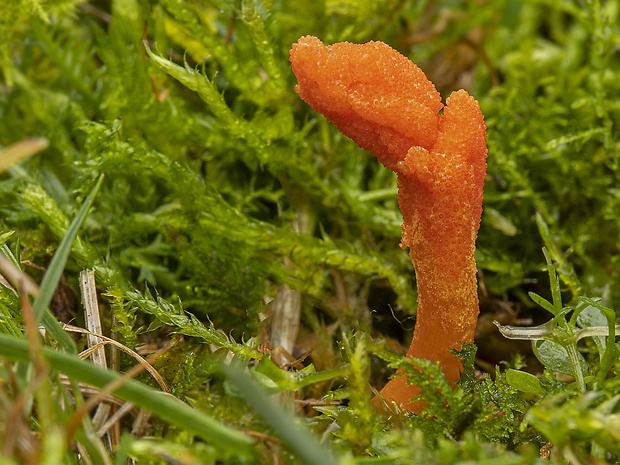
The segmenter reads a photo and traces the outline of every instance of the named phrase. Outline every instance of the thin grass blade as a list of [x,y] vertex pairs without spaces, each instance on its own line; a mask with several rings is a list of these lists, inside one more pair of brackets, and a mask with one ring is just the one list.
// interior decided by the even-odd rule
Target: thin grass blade
[[62,240],[43,278],[40,288],[41,294],[33,303],[33,309],[37,323],[42,322],[51,335],[59,342],[64,349],[70,352],[76,352],[77,350],[73,341],[64,330],[48,309],[54,293],[63,272],[74,241],[80,228],[85,220],[92,205],[103,180],[103,174],[98,180],[81,207]]
[[224,371],[235,388],[254,409],[280,436],[289,446],[294,453],[305,463],[312,465],[327,465],[336,464],[337,462],[325,446],[321,445],[319,441],[312,432],[303,427],[278,404],[273,401],[270,396],[265,393],[262,387],[256,384],[251,377],[244,372],[240,367],[232,365],[224,368]]

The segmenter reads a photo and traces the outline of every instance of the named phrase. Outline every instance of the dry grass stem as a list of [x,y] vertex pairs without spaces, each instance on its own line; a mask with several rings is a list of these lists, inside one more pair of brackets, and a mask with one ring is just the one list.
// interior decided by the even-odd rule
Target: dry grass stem
[[126,402],[111,415],[107,420],[97,431],[97,436],[101,437],[107,433],[111,429],[116,426],[121,419],[134,408],[133,404]]
[[[291,289],[288,285],[284,284],[279,290],[272,304],[273,315],[272,320],[271,345],[274,350],[272,352],[272,359],[277,365],[281,366],[289,362],[287,358],[282,356],[283,353],[292,354],[294,349],[296,339],[299,327],[299,321],[301,306],[301,296],[299,291]],[[276,351],[279,347],[283,350],[280,352]]]
[[14,165],[26,159],[49,146],[49,140],[42,138],[33,138],[31,139],[26,139],[15,143],[0,151],[0,174]]
[[150,357],[146,364],[140,364],[135,366],[124,374],[121,377],[110,383],[96,395],[92,397],[77,409],[65,426],[65,434],[69,440],[75,433],[79,427],[83,419],[95,406],[129,380],[132,379],[145,370],[145,366],[153,363],[168,351],[171,345],[168,344],[159,351]]
[[[124,345],[112,339],[102,335],[94,335],[103,340],[105,344],[109,344],[125,352],[135,358],[138,363],[144,366],[144,370],[148,372],[155,380],[164,392],[169,392],[169,389],[162,376],[149,364],[147,360],[136,352]],[[64,325],[63,327],[66,331],[85,334],[91,333],[86,329],[71,325]],[[81,358],[87,358],[90,354],[90,349],[88,349],[80,354]]]
[[[88,346],[93,349],[90,355],[93,364],[102,368],[107,369],[107,364],[105,350],[105,344],[99,343],[98,337],[102,335],[101,319],[99,310],[94,271],[86,269],[80,273],[79,282],[84,309],[86,326],[88,330],[87,337]],[[98,430],[106,421],[110,412],[110,404],[106,402],[102,402],[98,407],[93,419],[93,424]]]
[[25,294],[37,297],[39,296],[40,292],[38,285],[25,273],[21,270],[7,257],[3,254],[0,254],[0,269],[3,273],[3,277],[13,284],[17,289],[22,289]]

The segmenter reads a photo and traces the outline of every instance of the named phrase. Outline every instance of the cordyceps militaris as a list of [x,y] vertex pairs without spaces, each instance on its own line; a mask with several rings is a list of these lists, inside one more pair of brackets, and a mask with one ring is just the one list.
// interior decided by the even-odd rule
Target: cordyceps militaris
[[[384,166],[398,173],[398,201],[403,217],[401,248],[408,248],[415,269],[418,293],[418,310],[415,331],[407,356],[440,362],[447,379],[453,384],[460,378],[461,362],[450,350],[460,350],[463,343],[472,342],[479,311],[474,250],[482,211],[483,187],[486,174],[486,127],[478,103],[464,90],[454,92],[443,105],[439,94],[420,68],[403,55],[382,42],[369,42],[365,44],[339,43],[327,46],[314,36],[305,36],[292,46],[290,61],[298,81],[297,92],[313,109],[327,117],[342,133],[373,154]],[[424,407],[422,402],[410,402],[419,392],[419,387],[406,384],[405,376],[396,376],[380,391],[384,402],[395,402],[406,410],[418,413]],[[374,403],[381,407],[383,401],[378,397]]]

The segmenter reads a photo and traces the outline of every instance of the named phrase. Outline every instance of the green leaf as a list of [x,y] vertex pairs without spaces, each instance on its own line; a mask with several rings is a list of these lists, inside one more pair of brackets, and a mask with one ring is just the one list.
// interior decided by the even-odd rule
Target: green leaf
[[[586,306],[583,309],[578,307],[576,311],[575,324],[581,328],[602,327],[606,327],[608,324],[608,320],[602,309],[592,306],[584,302],[581,307]],[[598,349],[601,354],[604,352],[604,348],[606,345],[606,338],[603,336],[595,336],[594,339]]]
[[579,312],[576,318],[577,323],[584,328],[604,327],[608,326],[607,337],[603,336],[594,337],[594,340],[600,355],[600,364],[596,379],[597,384],[602,383],[607,376],[608,372],[620,356],[620,352],[616,346],[615,339],[617,328],[615,324],[616,314],[612,309],[601,305],[597,299],[593,299],[586,297],[580,297],[576,312],[575,313]]
[[[556,342],[548,340],[538,340],[532,342],[532,345],[534,353],[538,359],[548,370],[565,374],[572,376],[575,376],[569,357],[567,350],[561,345]],[[583,375],[587,374],[587,364],[582,354],[578,353],[577,355]]]
[[484,221],[489,223],[492,227],[503,233],[505,235],[511,237],[516,235],[518,231],[517,227],[515,226],[509,218],[503,215],[497,210],[491,207],[485,207],[483,211],[484,217]]
[[542,393],[545,391],[541,384],[540,380],[535,376],[529,373],[512,369],[508,369],[506,372],[506,380],[511,387],[526,393]]
[[589,305],[579,313],[576,320],[577,325],[582,328],[600,326],[607,326],[607,318],[601,309],[594,307],[596,306]]
[[552,303],[548,301],[541,296],[533,292],[529,292],[528,294],[532,300],[536,303],[555,316],[557,316],[557,310]]

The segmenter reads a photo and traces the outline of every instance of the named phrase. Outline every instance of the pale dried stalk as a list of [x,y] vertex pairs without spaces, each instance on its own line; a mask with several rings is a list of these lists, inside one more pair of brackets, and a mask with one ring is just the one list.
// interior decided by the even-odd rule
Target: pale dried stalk
[[[96,395],[100,393],[100,389],[91,386],[85,383],[80,382],[77,383],[79,390],[83,396],[89,398]],[[118,398],[113,395],[107,395],[103,400],[110,403],[118,406],[122,406],[128,403]],[[64,374],[60,373],[59,376],[60,381],[65,388],[70,389],[73,387],[72,381]],[[137,414],[137,408],[133,415]],[[70,397],[71,396],[71,392],[69,392]]]
[[14,165],[28,158],[49,146],[49,140],[42,138],[31,138],[22,140],[11,145],[0,151],[0,174]]
[[123,416],[129,412],[134,408],[133,404],[126,402],[107,420],[105,424],[100,427],[97,431],[97,436],[101,437],[117,424],[117,422],[121,420]]
[[[294,360],[293,354],[299,326],[301,307],[301,292],[291,289],[287,284],[283,284],[280,288],[272,303],[272,316],[270,340],[272,349],[271,358],[278,366],[282,366]],[[307,212],[300,211],[293,226],[293,230],[297,233],[307,233],[307,230],[311,228]],[[290,264],[285,262],[286,267]]]
[[272,350],[271,358],[277,365],[282,366],[291,361],[292,356],[299,327],[299,323],[301,303],[301,297],[299,292],[291,289],[288,285],[284,284],[279,290],[272,304],[272,308],[273,312],[272,321],[271,342]]
[[[97,346],[99,342],[97,337],[102,335],[102,331],[96,287],[94,270],[85,269],[80,272],[80,287],[85,314],[86,327],[88,331],[87,336],[87,342],[89,347]],[[93,419],[93,423],[98,430],[105,422],[108,417],[111,408],[110,404],[106,402],[102,402],[98,407]],[[98,349],[92,352],[91,357],[92,363],[102,368],[107,369],[107,364],[104,346],[99,346]]]
[[[99,344],[98,337],[102,335],[102,331],[95,280],[94,270],[85,269],[80,274],[80,286],[84,308],[87,333],[87,340],[89,348]],[[91,357],[93,364],[107,369],[107,365],[105,351],[103,347],[98,347],[100,348],[92,353]]]

